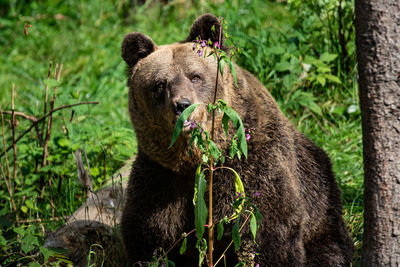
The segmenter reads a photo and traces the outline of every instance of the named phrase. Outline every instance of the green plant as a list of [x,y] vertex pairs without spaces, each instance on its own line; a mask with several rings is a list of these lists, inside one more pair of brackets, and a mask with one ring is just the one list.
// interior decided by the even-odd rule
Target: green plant
[[[195,177],[194,199],[193,197],[195,220],[195,229],[197,236],[197,241],[196,246],[199,251],[199,266],[201,266],[207,253],[207,265],[211,267],[216,265],[224,256],[223,254],[214,264],[213,254],[214,246],[214,229],[217,224],[218,233],[217,240],[221,239],[224,229],[223,225],[231,222],[235,222],[232,230],[232,237],[233,241],[229,244],[224,253],[233,243],[236,251],[239,248],[241,240],[239,232],[250,219],[250,229],[253,236],[254,242],[261,215],[258,210],[252,203],[250,198],[245,196],[245,190],[239,175],[234,169],[217,165],[224,163],[225,157],[218,145],[214,142],[215,122],[216,112],[222,113],[222,127],[226,137],[228,133],[229,122],[230,120],[237,130],[231,140],[229,151],[230,153],[229,157],[233,159],[236,155],[240,160],[242,154],[247,158],[247,141],[250,135],[245,133],[245,129],[238,113],[227,105],[225,101],[221,99],[217,100],[218,80],[219,74],[223,76],[225,65],[228,65],[236,86],[237,86],[236,72],[232,62],[233,50],[229,57],[227,52],[221,48],[222,34],[222,25],[226,24],[223,20],[219,20],[219,37],[218,41],[214,43],[210,40],[202,40],[198,38],[194,41],[193,50],[201,57],[214,56],[217,68],[213,99],[212,103],[209,103],[207,107],[208,111],[211,115],[211,131],[209,132],[203,129],[200,125],[189,119],[190,116],[199,104],[193,104],[185,109],[181,114],[178,119],[173,132],[170,148],[173,146],[184,126],[188,126],[190,124],[191,136],[189,143],[189,153],[191,153],[193,144],[201,150],[203,163],[198,166]],[[226,216],[217,223],[213,219],[213,182],[214,172],[223,169],[229,170],[234,174],[235,180],[235,193],[237,200],[232,204],[234,211],[232,216]],[[204,197],[207,185],[205,178],[205,171],[209,172],[208,187],[208,210]],[[182,255],[186,250],[186,233],[181,237],[182,241],[180,252]],[[240,219],[243,213],[248,213],[247,217],[240,228]],[[208,237],[207,241],[202,237],[206,227],[208,230]],[[210,30],[215,31],[215,24]],[[162,256],[166,257],[167,253],[163,253]],[[160,258],[156,258],[157,263]],[[162,262],[168,262],[167,259]]]
[[[0,104],[3,111],[11,111],[12,83],[15,83],[15,110],[36,117],[43,115],[44,83],[47,77],[49,61],[64,63],[55,106],[91,101],[100,101],[99,105],[73,107],[74,115],[71,123],[71,109],[59,111],[53,117],[53,130],[49,143],[49,166],[43,170],[36,169],[43,153],[34,130],[17,143],[17,179],[12,181],[15,186],[14,201],[22,227],[34,226],[56,229],[84,200],[84,193],[76,178],[76,167],[72,152],[85,146],[94,182],[95,189],[101,187],[105,178],[117,170],[137,150],[126,107],[127,89],[125,82],[124,66],[120,59],[119,49],[121,34],[133,31],[139,31],[155,37],[155,43],[169,43],[186,37],[181,29],[190,27],[190,21],[201,14],[209,12],[223,16],[230,24],[229,30],[230,38],[244,51],[235,57],[237,64],[252,72],[274,96],[283,111],[299,129],[330,155],[336,176],[343,193],[344,217],[351,231],[357,248],[361,246],[362,235],[363,197],[361,123],[358,101],[353,16],[353,1],[306,1],[292,0],[287,2],[251,1],[238,0],[221,2],[187,1],[173,1],[165,5],[157,1],[148,1],[143,5],[137,5],[137,1],[109,1],[95,2],[42,0],[42,1],[8,1],[0,3]],[[4,174],[0,172],[0,213],[2,218],[7,217],[11,227],[18,227],[7,188],[3,178],[7,173],[4,155],[0,160]],[[322,62],[330,69],[328,73],[340,78],[341,84],[327,79],[324,86],[315,78],[317,74],[323,75],[316,66],[305,60],[309,58],[320,60],[324,53],[337,55],[331,62]],[[31,125],[30,121],[17,116],[16,135],[20,134]],[[4,115],[6,145],[12,145],[9,113]],[[43,195],[39,185],[40,176],[51,177],[52,187],[47,182]],[[2,261],[19,257],[14,251],[2,254]],[[344,36],[347,57],[342,51],[339,35]],[[280,71],[280,62],[289,62],[290,70]],[[51,193],[56,207],[54,217],[60,220],[52,220]],[[8,153],[11,174],[13,174],[13,151]],[[16,234],[6,238],[7,242],[15,242]],[[301,75],[309,66],[307,78]],[[354,264],[356,267],[359,256],[356,252]],[[34,262],[35,256],[28,259]],[[4,150],[1,144],[0,153]]]

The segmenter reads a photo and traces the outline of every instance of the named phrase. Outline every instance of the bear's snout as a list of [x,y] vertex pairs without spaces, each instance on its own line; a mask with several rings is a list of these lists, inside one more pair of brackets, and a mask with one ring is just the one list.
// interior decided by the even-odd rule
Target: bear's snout
[[174,103],[175,110],[175,114],[178,115],[179,115],[187,108],[191,105],[191,101],[189,99],[185,98],[183,98],[183,99],[179,101]]

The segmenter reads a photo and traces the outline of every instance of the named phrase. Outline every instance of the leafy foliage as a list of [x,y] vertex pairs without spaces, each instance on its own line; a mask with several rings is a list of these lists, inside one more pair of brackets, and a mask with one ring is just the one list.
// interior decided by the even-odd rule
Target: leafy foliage
[[[142,7],[134,1],[107,1],[86,3],[79,1],[56,1],[44,0],[39,3],[22,1],[0,2],[0,96],[1,110],[11,110],[11,89],[14,82],[16,90],[15,103],[16,110],[35,116],[43,115],[44,86],[58,86],[56,106],[84,101],[99,101],[100,105],[75,107],[72,122],[70,109],[54,114],[54,128],[49,145],[49,167],[38,167],[43,151],[33,130],[18,143],[18,164],[17,179],[13,181],[17,211],[12,211],[11,198],[3,180],[7,173],[5,159],[1,157],[0,184],[0,261],[6,266],[20,259],[22,264],[48,264],[42,251],[43,239],[40,223],[35,222],[16,225],[16,214],[20,220],[44,220],[46,229],[55,229],[61,222],[48,221],[52,216],[51,197],[56,208],[54,216],[61,219],[70,214],[84,201],[84,191],[76,179],[76,168],[73,150],[85,147],[95,188],[99,188],[107,177],[122,165],[137,150],[126,107],[127,92],[124,65],[120,57],[120,41],[123,34],[134,30],[153,36],[156,43],[161,44],[183,40],[193,18],[207,12],[223,16],[229,23],[229,38],[243,52],[235,54],[237,63],[254,74],[274,96],[281,108],[299,129],[327,151],[332,160],[335,174],[343,193],[344,217],[350,229],[357,249],[354,265],[359,261],[362,236],[363,196],[361,128],[356,67],[353,1],[338,1],[330,0],[308,1],[290,0],[286,2],[251,1],[237,0],[218,3],[195,1],[174,2],[164,5],[156,1],[147,1]],[[36,227],[31,238],[27,239],[35,248],[24,257],[15,252],[23,251],[17,241],[24,237],[11,230],[20,227],[26,230],[31,226]],[[53,78],[46,80],[49,61],[65,63],[59,84]],[[4,114],[6,143],[10,144],[9,114]],[[18,117],[17,135],[26,129],[31,123]],[[232,156],[237,155],[240,142],[233,138]],[[8,154],[12,173],[13,156],[11,150]],[[40,182],[43,176],[47,182],[43,192]],[[192,140],[200,146],[205,144],[205,139]],[[27,28],[28,35],[24,35],[24,23],[33,26]],[[68,262],[57,253],[56,258]]]
[[199,166],[196,172],[195,181],[195,191],[194,202],[195,210],[194,208],[195,218],[195,224],[198,242],[197,240],[197,244],[201,241],[204,231],[204,227],[206,223],[208,210],[204,199],[204,195],[207,185],[206,187],[207,182],[204,178],[204,174],[202,170],[201,171],[201,166]]

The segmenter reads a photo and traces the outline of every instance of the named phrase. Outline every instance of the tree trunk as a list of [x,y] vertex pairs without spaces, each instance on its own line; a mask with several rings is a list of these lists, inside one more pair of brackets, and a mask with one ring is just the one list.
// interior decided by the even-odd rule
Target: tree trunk
[[355,6],[356,18],[356,39],[359,80],[360,101],[362,116],[365,179],[364,184],[364,233],[362,259],[362,266],[400,266],[400,0],[356,0]]

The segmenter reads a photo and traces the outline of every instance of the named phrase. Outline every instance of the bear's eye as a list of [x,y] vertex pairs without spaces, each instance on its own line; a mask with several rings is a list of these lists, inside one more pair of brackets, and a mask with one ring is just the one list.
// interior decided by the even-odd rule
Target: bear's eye
[[156,89],[160,90],[161,89],[162,90],[166,88],[166,82],[158,82],[156,85]]
[[196,83],[200,81],[201,79],[198,75],[194,75],[196,76],[193,76],[191,80],[193,82],[191,83]]

